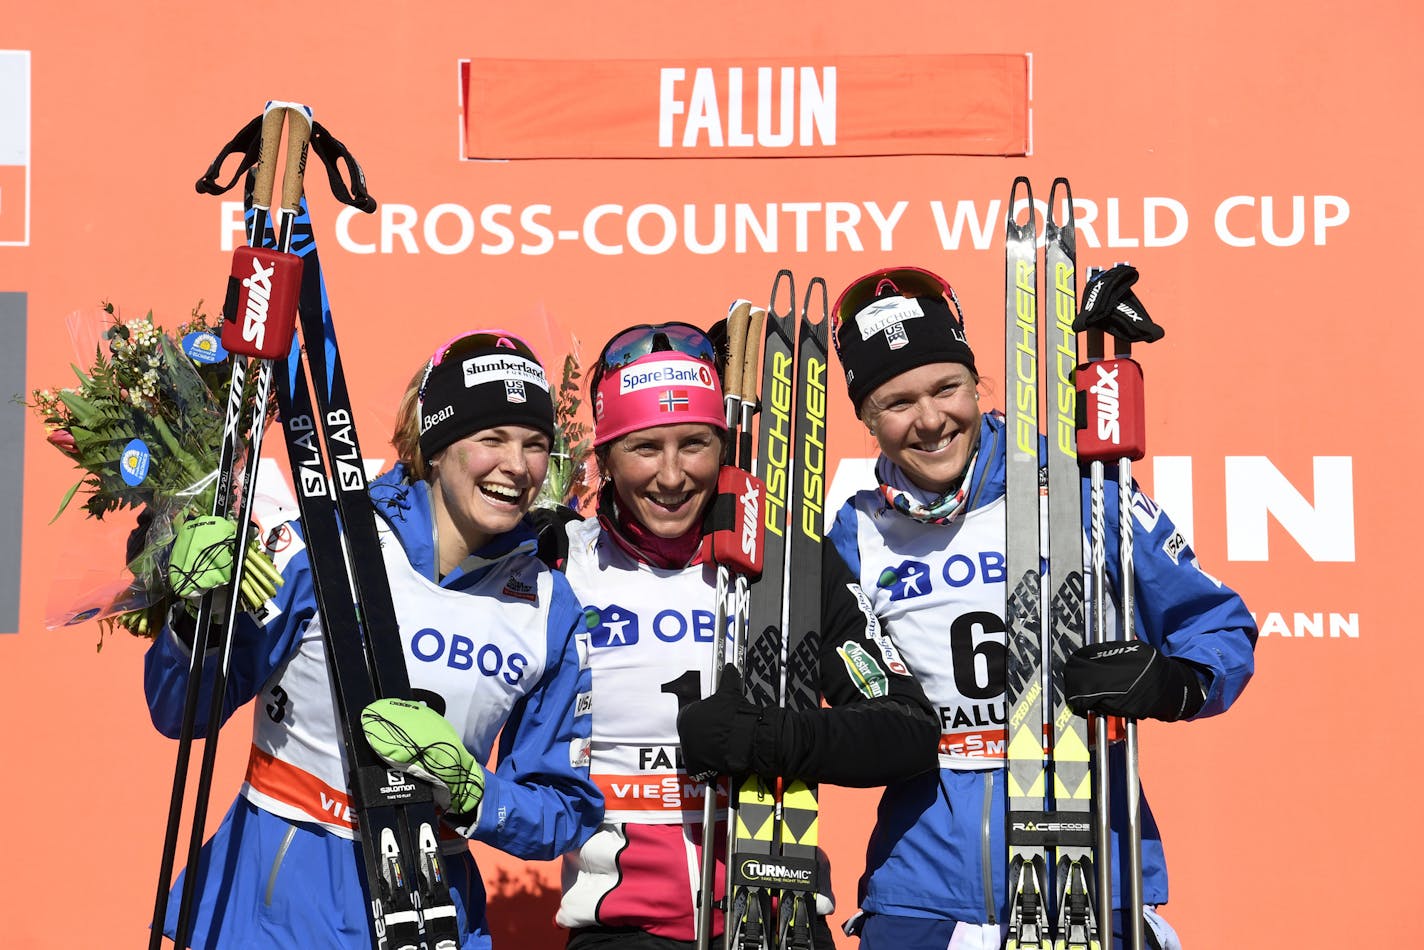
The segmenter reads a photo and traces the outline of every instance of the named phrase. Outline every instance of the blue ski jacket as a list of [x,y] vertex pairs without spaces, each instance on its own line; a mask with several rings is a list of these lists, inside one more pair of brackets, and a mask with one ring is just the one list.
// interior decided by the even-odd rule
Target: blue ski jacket
[[[535,555],[536,537],[528,522],[494,540],[445,577],[438,579],[429,488],[398,467],[372,483],[370,493],[382,522],[382,552],[396,605],[406,664],[414,693],[447,716],[480,763],[488,762],[498,736],[498,765],[487,769],[483,799],[469,825],[442,822],[442,848],[468,948],[489,947],[482,884],[465,839],[474,839],[521,858],[546,860],[579,846],[599,827],[604,799],[588,775],[590,676],[580,608],[563,575],[549,570]],[[284,581],[258,621],[245,612],[238,619],[221,719],[253,700],[254,738],[248,769],[238,800],[204,849],[199,874],[193,946],[370,947],[359,842],[355,841],[339,722],[334,709],[309,561],[298,521],[286,521],[267,535]],[[177,737],[192,654],[180,637],[165,629],[146,654],[144,684],[153,723],[162,734]],[[206,734],[214,653],[205,658],[205,686],[198,707],[197,735]],[[166,926],[170,936],[176,924],[178,893],[175,889]]]
[[[1002,418],[985,413],[964,518],[946,525],[904,525],[909,519],[886,504],[878,489],[859,491],[839,511],[829,538],[868,592],[911,576],[916,587],[893,586],[872,599],[885,630],[918,677],[915,656],[945,658],[935,661],[947,667],[960,652],[972,666],[942,679],[973,684],[985,669],[983,638],[1004,643],[1004,557],[1005,428]],[[861,907],[870,913],[961,921],[981,925],[1004,924],[1007,910],[1006,774],[1001,755],[964,768],[945,764],[943,743],[940,769],[888,786],[882,796],[860,887]],[[1236,701],[1252,674],[1256,626],[1240,597],[1203,571],[1182,535],[1156,504],[1135,489],[1130,504],[1134,537],[1136,635],[1169,655],[1190,661],[1202,673],[1206,700],[1196,718],[1218,715]],[[1160,834],[1145,801],[1141,805],[1145,903],[1158,905],[1168,900],[1167,875]],[[1117,903],[1127,812],[1124,802],[1124,761],[1120,743],[1111,748],[1114,898]],[[1117,485],[1106,484],[1108,591],[1116,590],[1118,571]],[[965,650],[952,642],[951,628],[975,606],[975,649]],[[1003,727],[1003,667],[998,665],[996,699],[983,704],[985,726]],[[955,705],[943,690],[927,684],[926,692],[947,725]],[[917,603],[937,603],[933,627],[915,614]],[[981,515],[977,529],[965,527],[976,512],[998,505],[998,517]],[[1082,479],[1084,526],[1087,531],[1090,482]],[[942,643],[906,643],[906,634],[937,639],[944,630]],[[978,578],[994,580],[980,587],[976,605],[966,603]]]

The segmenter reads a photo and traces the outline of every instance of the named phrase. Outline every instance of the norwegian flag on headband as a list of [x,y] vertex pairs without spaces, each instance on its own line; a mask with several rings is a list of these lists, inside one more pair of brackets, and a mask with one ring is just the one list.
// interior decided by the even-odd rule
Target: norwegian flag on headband
[[659,399],[659,412],[682,412],[689,411],[690,405],[690,399],[686,390],[666,390]]

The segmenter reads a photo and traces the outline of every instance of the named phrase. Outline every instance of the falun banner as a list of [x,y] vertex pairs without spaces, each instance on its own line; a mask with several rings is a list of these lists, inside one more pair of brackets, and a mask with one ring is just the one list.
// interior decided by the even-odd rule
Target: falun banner
[[796,60],[742,59],[585,60],[477,59],[465,65],[465,118],[467,157],[496,159],[948,155],[1024,155],[1029,147],[1029,59],[1020,53],[898,56],[819,56]]

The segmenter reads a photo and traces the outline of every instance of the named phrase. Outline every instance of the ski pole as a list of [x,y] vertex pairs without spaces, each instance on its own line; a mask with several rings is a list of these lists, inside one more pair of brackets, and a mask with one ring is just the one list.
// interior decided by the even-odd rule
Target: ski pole
[[[736,456],[738,423],[740,414],[739,393],[750,306],[750,302],[742,300],[733,304],[727,316],[727,360],[723,375],[725,420],[727,427],[727,438],[723,454],[724,465],[732,462]],[[716,792],[718,777],[713,775],[708,781],[704,796],[698,899],[696,903],[695,935],[697,950],[707,950],[711,946],[715,880]],[[717,691],[727,661],[727,598],[732,585],[730,567],[719,561],[716,568],[714,627],[715,632],[711,690]],[[734,645],[740,639],[735,623],[733,629]]]
[[[194,883],[200,860],[225,691],[231,663],[232,642],[241,605],[238,599],[247,564],[252,506],[272,380],[272,359],[289,351],[295,328],[297,293],[301,278],[301,260],[288,253],[292,221],[300,201],[310,119],[285,103],[270,102],[263,112],[261,153],[254,183],[254,219],[247,246],[236,253],[224,311],[223,346],[233,353],[259,361],[246,447],[243,481],[236,514],[237,529],[231,579],[211,691],[206,734],[195,794],[187,862],[175,934],[175,946],[185,946],[191,927],[196,891]],[[278,228],[279,246],[275,251],[263,247],[275,173],[275,158],[282,127],[289,114],[286,163]],[[241,392],[229,397],[229,416],[239,408]]]
[[[1119,620],[1114,639],[1135,640],[1135,592],[1131,462],[1145,457],[1145,423],[1141,366],[1130,357],[1133,339],[1150,342],[1162,336],[1129,289],[1137,273],[1126,268],[1116,281],[1110,275],[1090,293],[1085,312],[1104,287],[1110,287],[1094,315],[1085,322],[1089,344],[1089,363],[1081,369],[1078,387],[1084,398],[1086,428],[1080,439],[1080,456],[1092,459],[1094,603],[1094,626],[1096,641],[1106,641],[1106,599],[1104,485],[1104,462],[1115,459],[1118,471],[1119,589],[1117,601]],[[1136,720],[1123,718],[1126,826],[1122,879],[1122,925],[1125,943],[1134,950],[1144,950],[1139,754]],[[1112,907],[1110,852],[1111,830],[1108,821],[1108,750],[1110,717],[1098,716],[1095,779],[1102,791],[1098,814],[1099,903],[1106,915]],[[1114,357],[1108,360],[1104,351],[1104,326],[1114,338]],[[1089,272],[1090,285],[1104,273],[1096,268]],[[1103,947],[1111,947],[1112,932],[1105,929]]]
[[[166,826],[148,947],[154,950],[161,945],[185,796],[205,656],[208,649],[215,593],[211,590],[202,596],[198,608]],[[260,134],[260,149],[256,140],[247,151],[256,164],[253,168],[253,217],[248,232],[248,247],[261,245],[267,222],[283,113],[273,112],[254,119],[224,151],[223,157],[235,150],[239,138],[245,141]],[[246,379],[247,358],[234,351],[224,426],[221,438],[216,482],[210,515],[226,518],[230,510],[233,492],[232,480],[240,440],[240,425]]]

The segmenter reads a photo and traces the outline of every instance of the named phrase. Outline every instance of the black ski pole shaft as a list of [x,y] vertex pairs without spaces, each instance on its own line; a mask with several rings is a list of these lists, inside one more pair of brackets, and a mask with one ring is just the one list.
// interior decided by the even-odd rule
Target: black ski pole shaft
[[[195,793],[186,871],[175,935],[175,946],[185,946],[192,922],[196,892],[193,882],[198,870],[218,744],[219,730],[237,619],[241,609],[241,591],[248,561],[252,508],[273,372],[271,358],[260,359],[249,428],[244,477],[236,513],[237,526],[232,574],[210,698],[207,730]],[[282,218],[289,220],[294,214],[301,195],[303,170],[310,131],[309,123],[288,122],[286,167],[283,182]],[[289,111],[284,104],[269,103],[263,120],[263,152],[268,150],[268,136],[272,137],[271,153],[275,158],[275,142]],[[254,187],[257,201],[272,194],[273,182],[269,172],[261,187]],[[255,218],[250,240],[258,247],[264,238],[265,223],[259,227]],[[273,315],[267,311],[264,330],[276,330]],[[279,237],[278,253],[286,254],[288,249]],[[287,224],[285,239],[289,245],[291,224]]]
[[[1127,840],[1124,864],[1122,906],[1124,943],[1131,950],[1146,950],[1143,911],[1143,874],[1141,844],[1141,795],[1139,761],[1138,726],[1136,719],[1127,718],[1123,721],[1125,769],[1124,791],[1127,820]],[[1122,640],[1136,641],[1135,614],[1135,585],[1133,522],[1131,503],[1133,487],[1131,467],[1135,452],[1127,452],[1118,459],[1119,583],[1119,604]],[[1130,413],[1140,418],[1146,409],[1140,400],[1122,398],[1120,410],[1125,416]],[[1117,360],[1131,360],[1131,340],[1115,338],[1114,355]]]

